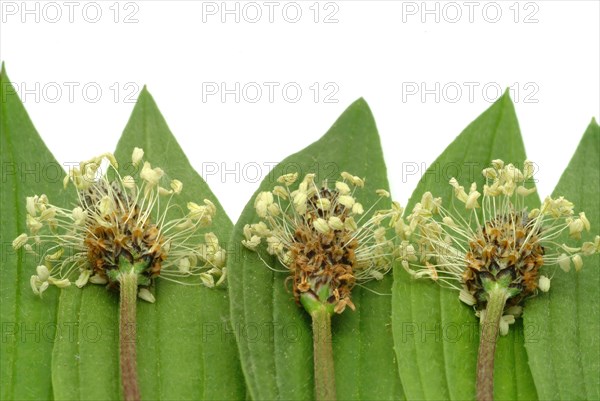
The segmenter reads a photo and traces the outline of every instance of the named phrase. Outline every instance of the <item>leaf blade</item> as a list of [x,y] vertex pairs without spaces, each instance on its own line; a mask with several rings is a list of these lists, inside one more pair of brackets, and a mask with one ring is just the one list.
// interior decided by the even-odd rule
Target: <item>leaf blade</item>
[[[244,399],[245,391],[233,338],[223,341],[229,329],[229,305],[226,291],[222,289],[178,285],[159,278],[155,288],[156,303],[152,304],[139,301],[137,314],[138,372],[142,399]],[[90,319],[111,335],[101,337],[106,342],[100,349],[81,337],[79,351],[70,344],[61,344],[55,353],[54,368],[62,368],[56,375],[58,398],[69,398],[69,387],[74,380],[85,390],[84,399],[120,399],[118,356],[118,298],[101,288],[89,286],[75,294],[65,293],[60,305],[61,319],[76,321],[81,325],[90,324],[85,313],[91,314]],[[183,199],[202,203],[202,197],[210,200],[219,208],[210,229],[222,240],[228,238],[232,224],[208,186],[192,168],[187,158],[173,136],[151,95],[145,88],[140,94],[137,104],[117,146],[115,157],[122,162],[130,160],[134,146],[143,148],[147,159],[154,165],[160,165],[170,177],[179,179],[184,183]],[[78,370],[65,368],[64,358],[73,356],[77,351],[80,355]],[[104,360],[114,361],[110,366],[99,371],[94,362]],[[81,297],[81,309],[78,315],[69,306]],[[83,378],[91,375],[97,383],[85,382]],[[175,200],[184,210],[184,200]],[[125,171],[134,167],[126,164]],[[103,315],[107,318],[98,321]]]
[[[273,273],[251,252],[242,248],[239,261],[229,264],[232,319],[235,325],[243,327],[253,324],[280,325],[297,328],[298,336],[292,342],[280,332],[275,332],[274,342],[253,342],[241,333],[237,333],[243,369],[253,399],[309,400],[314,398],[312,343],[309,316],[294,304],[292,295],[284,289],[283,284],[286,275]],[[392,344],[389,326],[390,306],[389,297],[376,295],[365,289],[355,288],[352,296],[357,306],[357,312],[348,311],[333,318],[332,328],[338,399],[403,399],[403,395],[391,351]],[[309,172],[315,172],[317,182],[325,178],[336,179],[341,171],[347,170],[354,174],[367,177],[364,193],[371,192],[378,188],[388,188],[386,171],[375,123],[366,102],[361,99],[350,105],[322,138],[301,151],[283,160],[261,184],[257,192],[272,189],[276,177],[285,173],[298,172],[300,177]],[[253,210],[254,195],[247,205],[234,229],[231,242],[239,244],[242,239],[243,225],[259,221]],[[369,284],[369,288],[388,293],[392,278],[388,276],[382,282]],[[375,198],[374,193],[360,200],[365,204],[371,204]],[[373,386],[373,378],[392,384],[388,386]],[[378,335],[377,339],[368,338],[375,330]],[[374,353],[378,358],[369,357],[367,350]],[[355,357],[357,349],[361,357]]]
[[[600,317],[600,305],[597,295],[600,284],[600,255],[595,255],[584,259],[585,265],[583,271],[565,273],[558,270],[552,280],[552,288],[548,293],[530,300],[524,314],[524,322],[532,329],[525,331],[526,346],[533,376],[541,399],[571,400],[576,399],[600,399],[600,341],[598,331],[598,321]],[[560,179],[553,193],[553,197],[564,196],[575,204],[578,211],[584,211],[593,228],[591,233],[583,232],[582,241],[594,241],[594,232],[600,224],[600,199],[597,186],[600,181],[600,127],[593,119],[585,132],[569,164]],[[556,240],[559,243],[568,242],[568,234]]]
[[[411,280],[398,262],[394,269],[394,284],[392,295],[394,341],[401,376],[407,399],[445,399],[462,400],[475,398],[475,378],[479,331],[479,325],[473,311],[458,300],[458,293],[441,287],[426,280]],[[454,196],[448,181],[453,175],[463,186],[476,181],[480,188],[483,182],[480,172],[494,159],[501,158],[507,162],[520,163],[525,159],[525,151],[513,105],[506,92],[501,98],[467,127],[436,160],[425,173],[407,204],[407,210],[411,210],[424,192],[431,191],[435,197],[442,196],[446,205]],[[536,393],[526,361],[526,356],[522,336],[522,325],[518,320],[507,336],[500,338],[497,345],[495,368],[495,399],[537,399]],[[538,201],[533,195],[529,201],[532,206]],[[512,376],[517,368],[519,372],[519,377]]]
[[0,399],[5,400],[19,399],[26,400],[52,399],[51,376],[46,368],[50,362],[55,332],[61,329],[56,323],[58,291],[47,291],[42,301],[31,292],[29,281],[39,261],[21,250],[15,252],[11,246],[11,241],[26,230],[25,196],[44,193],[55,199],[61,199],[65,195],[56,184],[62,180],[63,170],[40,137],[9,79],[3,64],[0,73],[0,125],[2,176],[2,265],[0,282],[2,331],[2,356],[0,364]]

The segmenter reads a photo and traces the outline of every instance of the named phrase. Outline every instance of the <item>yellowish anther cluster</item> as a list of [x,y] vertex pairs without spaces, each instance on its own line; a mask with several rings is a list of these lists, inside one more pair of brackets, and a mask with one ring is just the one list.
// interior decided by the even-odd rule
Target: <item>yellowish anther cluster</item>
[[479,204],[477,200],[482,195],[477,191],[477,187],[476,183],[472,183],[468,195],[462,186],[460,186],[455,178],[450,179],[450,185],[454,186],[455,194],[456,198],[460,201],[465,204],[466,209],[470,209],[479,208]]
[[[380,279],[391,268],[392,242],[386,236],[386,228],[382,223],[384,219],[389,220],[389,226],[404,228],[399,222],[402,209],[396,202],[391,209],[375,211],[371,217],[363,217],[366,213],[364,208],[354,195],[355,190],[364,186],[365,180],[343,171],[340,180],[335,182],[331,189],[326,181],[318,187],[315,183],[315,174],[308,174],[298,183],[298,173],[285,174],[277,179],[278,184],[272,190],[259,193],[253,204],[261,222],[244,226],[242,245],[255,251],[264,241],[268,254],[275,256],[290,273],[296,300],[306,294],[316,297],[321,288],[328,288],[330,292],[327,302],[333,305],[335,312],[340,313],[347,307],[355,308],[350,299],[350,293],[355,284],[372,279]],[[379,198],[389,198],[389,193],[384,190],[377,190]]]
[[160,167],[152,168],[150,162],[144,162],[143,167],[140,173],[140,178],[146,182],[148,188],[152,188],[158,186],[161,179],[164,175],[164,172]]
[[502,160],[497,159],[492,161],[492,167],[484,169],[482,173],[488,182],[484,187],[484,195],[492,197],[502,195],[512,197],[515,192],[521,196],[526,196],[535,192],[535,187],[530,188],[526,188],[526,182],[533,177],[534,169],[534,165],[530,160],[525,160],[522,171],[512,164],[505,165]]
[[65,188],[72,182],[77,190],[77,207],[67,209],[51,204],[45,195],[27,197],[26,202],[28,233],[21,234],[12,243],[14,249],[23,249],[42,258],[35,274],[31,278],[31,286],[34,293],[40,296],[51,285],[63,288],[74,282],[79,288],[89,283],[115,285],[113,270],[117,269],[122,258],[133,264],[140,262],[147,266],[141,275],[139,297],[152,302],[153,297],[149,289],[155,278],[160,277],[173,281],[190,276],[197,276],[200,283],[211,287],[224,281],[226,255],[215,234],[200,231],[211,225],[217,207],[209,200],[204,200],[202,205],[188,201],[188,215],[173,219],[171,214],[182,209],[174,203],[173,197],[182,193],[183,183],[177,179],[169,180],[167,188],[161,185],[166,179],[164,171],[143,160],[143,149],[134,148],[131,159],[134,166],[142,166],[137,176],[120,176],[116,159],[109,152],[95,157],[70,170],[64,181]]
[[44,291],[51,285],[55,285],[59,288],[65,288],[71,285],[69,279],[62,279],[50,276],[50,273],[46,265],[39,265],[36,269],[36,274],[31,276],[30,281],[31,288],[35,295],[41,296]]
[[97,182],[98,177],[98,173],[101,168],[102,161],[106,159],[114,169],[118,169],[118,164],[112,153],[105,153],[86,161],[79,163],[79,167],[72,168],[63,180],[63,185],[65,190],[70,182],[72,182],[78,190],[85,190]]
[[574,215],[574,205],[563,197],[553,198],[547,197],[539,208],[527,211],[524,198],[535,192],[535,187],[528,185],[534,173],[534,164],[527,160],[523,163],[523,170],[499,160],[493,160],[490,167],[481,171],[486,180],[482,197],[476,183],[472,183],[468,192],[454,177],[449,181],[454,190],[454,197],[463,204],[469,217],[444,208],[441,200],[426,192],[407,218],[407,225],[402,229],[405,239],[399,248],[399,254],[404,268],[415,278],[428,277],[446,286],[459,290],[460,300],[479,309],[485,306],[485,287],[478,275],[485,274],[485,281],[506,283],[509,292],[513,298],[507,302],[506,317],[503,333],[507,332],[508,325],[520,314],[507,312],[509,308],[520,306],[521,302],[539,291],[546,292],[550,289],[551,277],[538,273],[541,266],[557,265],[567,272],[573,265],[577,271],[583,267],[582,255],[587,256],[600,252],[600,237],[596,235],[595,242],[585,242],[579,247],[557,244],[557,238],[567,231],[572,239],[580,240],[582,232],[590,230],[590,223],[584,212]]
[[188,219],[192,221],[186,221],[185,224],[193,225],[193,222],[197,222],[201,227],[207,227],[211,225],[212,219],[216,212],[216,207],[208,198],[203,200],[204,205],[199,205],[193,202],[188,202],[187,207],[189,211]]

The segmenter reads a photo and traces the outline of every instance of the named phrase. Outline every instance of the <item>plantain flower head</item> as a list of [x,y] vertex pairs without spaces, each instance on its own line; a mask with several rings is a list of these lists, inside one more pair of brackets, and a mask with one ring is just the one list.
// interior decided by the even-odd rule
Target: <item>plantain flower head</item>
[[132,156],[132,165],[141,167],[135,176],[123,176],[119,174],[117,161],[112,154],[106,153],[81,163],[70,171],[63,181],[65,188],[72,183],[78,195],[69,209],[52,204],[46,195],[27,196],[26,203],[28,232],[17,237],[12,244],[15,249],[23,248],[39,257],[36,273],[30,277],[33,293],[40,295],[51,285],[63,288],[74,284],[80,288],[89,283],[104,285],[115,289],[119,288],[119,274],[124,264],[132,266],[138,275],[139,297],[153,303],[154,298],[150,290],[154,281],[159,277],[176,282],[185,277],[196,277],[190,283],[203,284],[210,287],[222,283],[225,278],[225,253],[214,234],[207,231],[216,212],[216,206],[207,199],[200,204],[189,201],[186,214],[172,199],[180,195],[184,186],[180,180],[167,180],[164,171],[143,160],[144,150],[135,147]]
[[[292,291],[297,302],[302,304],[308,311],[310,302],[325,304],[331,313],[341,313],[347,308],[356,309],[351,299],[351,291],[355,285],[374,279],[380,280],[391,267],[390,259],[394,250],[392,240],[387,238],[385,221],[393,225],[403,211],[396,202],[391,210],[378,210],[368,217],[375,205],[366,211],[353,194],[365,185],[363,179],[344,172],[331,188],[326,180],[319,186],[314,182],[315,174],[308,174],[297,185],[298,173],[282,175],[273,190],[259,193],[255,200],[254,207],[261,221],[244,227],[243,245],[253,250],[264,244],[269,255],[274,255],[290,274],[288,279],[292,284]],[[389,197],[389,193],[384,190],[378,190],[379,199]]]
[[547,197],[538,209],[526,210],[524,199],[536,191],[527,184],[533,176],[533,162],[525,161],[522,171],[511,164],[506,165],[502,160],[493,160],[491,166],[482,172],[486,180],[481,193],[474,182],[468,191],[453,178],[449,181],[459,205],[467,210],[469,217],[464,219],[454,206],[452,210],[443,207],[441,198],[434,198],[431,193],[426,192],[407,218],[409,232],[417,249],[406,240],[401,244],[400,251],[403,267],[415,278],[426,277],[459,291],[459,300],[474,307],[478,315],[485,309],[490,291],[498,287],[506,289],[508,297],[500,327],[502,335],[508,333],[508,327],[520,314],[525,299],[550,290],[551,277],[541,274],[541,268],[554,265],[568,272],[573,264],[576,270],[583,268],[582,256],[600,252],[600,237],[596,236],[595,241],[573,246],[556,242],[567,231],[574,240],[580,241],[582,231],[590,231],[590,224],[583,211],[575,215],[573,204],[563,197],[553,198]]

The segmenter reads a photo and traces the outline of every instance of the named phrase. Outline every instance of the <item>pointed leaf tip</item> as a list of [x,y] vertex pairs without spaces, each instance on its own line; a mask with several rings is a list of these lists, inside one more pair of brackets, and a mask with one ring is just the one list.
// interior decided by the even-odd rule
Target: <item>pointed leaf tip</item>
[[[10,81],[7,74],[6,68],[4,62],[2,63],[2,67],[0,70],[0,81],[5,82],[10,82]],[[1,89],[0,87],[1,90],[4,90],[8,88],[5,88],[3,84]],[[11,86],[12,88],[12,83]]]
[[356,100],[348,107],[349,109],[352,108],[356,107],[357,108],[363,108],[367,110],[371,111],[370,107],[367,101],[362,97],[361,97]]
[[510,102],[512,104],[514,103],[510,94],[510,87],[506,87],[506,88],[501,97],[502,100]]
[[134,110],[139,106],[142,102],[147,100],[155,104],[155,101],[146,84],[144,84],[144,85],[140,92],[139,93],[135,103]]

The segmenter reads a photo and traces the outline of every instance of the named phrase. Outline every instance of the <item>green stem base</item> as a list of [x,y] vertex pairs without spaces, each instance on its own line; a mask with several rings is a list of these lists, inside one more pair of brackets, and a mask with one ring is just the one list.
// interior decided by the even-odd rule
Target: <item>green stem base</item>
[[481,325],[481,331],[478,355],[477,368],[477,401],[493,401],[493,389],[494,381],[493,377],[494,371],[494,358],[496,345],[499,332],[499,324],[503,314],[505,303],[508,298],[508,294],[506,288],[497,287],[488,292],[489,297],[487,305]]

